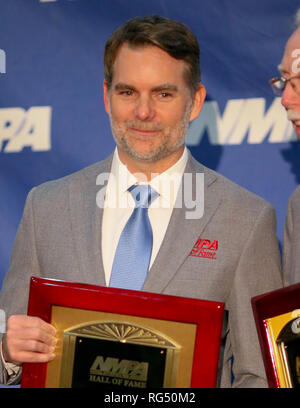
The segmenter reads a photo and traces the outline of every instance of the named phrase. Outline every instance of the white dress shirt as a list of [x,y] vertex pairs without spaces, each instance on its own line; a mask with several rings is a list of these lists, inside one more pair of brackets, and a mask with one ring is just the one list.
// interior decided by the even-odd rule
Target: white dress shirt
[[102,252],[103,264],[105,273],[106,285],[109,286],[111,271],[115,253],[121,233],[133,211],[135,206],[134,200],[131,194],[128,190],[132,185],[139,184],[150,184],[153,189],[160,195],[149,207],[148,213],[153,232],[153,245],[150,266],[151,267],[159,250],[167,229],[173,209],[188,157],[187,149],[185,148],[181,158],[170,168],[164,172],[153,177],[149,183],[139,181],[133,174],[129,172],[126,166],[120,161],[117,149],[115,150],[112,163],[111,171],[107,186],[104,204],[102,227]]

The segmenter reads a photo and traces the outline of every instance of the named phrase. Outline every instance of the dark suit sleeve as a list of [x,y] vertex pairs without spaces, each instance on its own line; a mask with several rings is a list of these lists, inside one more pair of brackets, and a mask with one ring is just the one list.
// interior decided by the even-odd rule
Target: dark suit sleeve
[[240,257],[229,296],[226,302],[226,307],[229,311],[228,322],[228,339],[225,350],[224,369],[221,386],[230,387],[228,383],[224,383],[224,378],[230,378],[231,360],[230,356],[233,355],[232,371],[234,379],[232,387],[267,387],[266,377],[251,305],[251,297],[282,287],[282,280],[280,264],[280,256],[276,234],[276,223],[275,212],[272,206],[266,205],[256,219]]
[[[0,295],[0,309],[5,310],[6,319],[13,314],[27,314],[27,310],[30,276],[39,276],[40,270],[36,251],[34,226],[32,205],[34,189],[29,193],[27,198],[22,219],[19,226],[14,244],[10,261],[10,267],[4,279]],[[10,383],[0,358],[0,383]],[[17,382],[21,379],[19,375],[13,382]]]
[[286,216],[283,237],[283,245],[282,260],[283,274],[284,286],[287,286],[291,284],[292,257],[292,248],[293,226],[293,221],[292,202],[291,198],[288,203]]

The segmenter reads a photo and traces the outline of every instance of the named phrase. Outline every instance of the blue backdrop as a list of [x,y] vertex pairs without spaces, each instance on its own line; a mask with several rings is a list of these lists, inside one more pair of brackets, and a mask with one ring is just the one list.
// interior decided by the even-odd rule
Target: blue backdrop
[[165,0],[0,0],[0,287],[9,264],[9,257],[28,191],[34,186],[51,179],[58,178],[106,157],[114,148],[108,118],[104,111],[102,99],[102,86],[103,74],[102,59],[106,38],[122,23],[133,16],[157,13],[186,23],[195,33],[200,43],[202,78],[208,94],[202,114],[191,126],[187,142],[192,152],[198,160],[271,202],[277,210],[278,236],[281,241],[287,201],[300,179],[299,151],[295,136],[278,98],[274,98],[269,88],[268,79],[277,75],[277,66],[281,60],[286,40],[294,29],[294,15],[300,3],[296,0]]

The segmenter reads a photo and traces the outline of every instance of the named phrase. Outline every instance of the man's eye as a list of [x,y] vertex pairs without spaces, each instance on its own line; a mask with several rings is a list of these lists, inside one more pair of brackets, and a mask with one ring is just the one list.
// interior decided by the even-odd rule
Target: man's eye
[[133,93],[133,91],[131,90],[123,90],[125,91],[120,91],[120,95],[127,96],[131,96]]
[[169,92],[162,92],[161,91],[160,96],[164,99],[168,98],[172,96]]

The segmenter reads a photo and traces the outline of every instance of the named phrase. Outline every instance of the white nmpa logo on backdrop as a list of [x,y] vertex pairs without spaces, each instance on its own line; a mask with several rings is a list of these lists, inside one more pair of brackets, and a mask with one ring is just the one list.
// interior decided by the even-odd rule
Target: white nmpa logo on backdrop
[[228,99],[222,116],[220,112],[217,101],[209,101],[205,103],[199,117],[192,122],[188,133],[186,143],[191,146],[199,145],[205,132],[207,132],[208,138],[212,145],[239,145],[246,139],[248,144],[258,144],[263,143],[266,139],[270,143],[283,143],[297,140],[294,130],[290,121],[288,121],[285,109],[282,107],[280,98],[275,98],[272,104],[266,112],[266,102],[264,98],[251,98],[247,99]]
[[2,49],[0,49],[0,74],[5,74],[6,72],[6,54],[4,50]]
[[32,107],[26,111],[25,109],[17,107],[15,108],[0,108],[0,151],[7,153],[12,153],[21,152],[26,147],[30,147],[34,151],[47,151],[51,149],[51,137],[50,133],[51,125],[51,118],[52,108],[49,106],[44,106],[40,107]]

